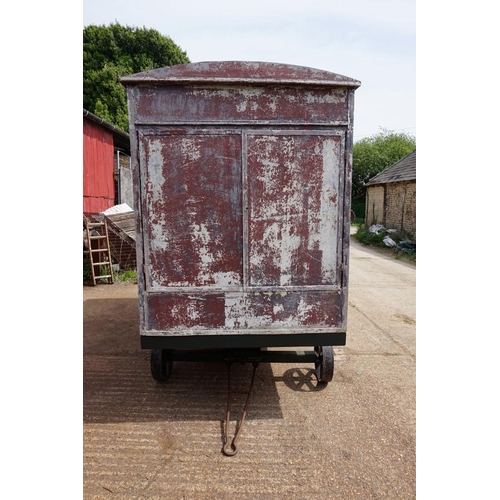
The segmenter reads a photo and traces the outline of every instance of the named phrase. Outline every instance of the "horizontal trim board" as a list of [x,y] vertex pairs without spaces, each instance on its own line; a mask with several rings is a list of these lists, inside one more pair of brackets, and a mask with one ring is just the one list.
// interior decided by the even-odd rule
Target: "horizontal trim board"
[[280,347],[323,346],[342,346],[346,344],[346,331],[331,332],[325,333],[277,334],[267,334],[219,335],[172,336],[160,335],[141,335],[141,349],[207,349],[271,347]]
[[220,121],[216,120],[203,120],[189,121],[183,120],[175,121],[170,120],[166,121],[138,121],[134,123],[134,127],[147,126],[177,126],[181,125],[193,127],[194,126],[215,126],[235,126],[248,125],[246,126],[274,125],[290,127],[290,126],[325,127],[337,127],[348,126],[350,122],[344,121],[320,122],[295,122],[291,120],[282,121],[280,120],[253,120],[248,121],[240,120],[224,120]]
[[327,291],[336,291],[339,295],[342,291],[341,285],[315,285],[293,286],[276,286],[254,285],[248,285],[245,290],[242,286],[229,286],[225,287],[215,286],[187,286],[183,287],[175,286],[150,286],[147,290],[148,295],[160,294],[171,292],[176,294],[185,293],[190,295],[195,294],[200,294],[214,292],[239,292],[244,293],[279,292],[304,292]]

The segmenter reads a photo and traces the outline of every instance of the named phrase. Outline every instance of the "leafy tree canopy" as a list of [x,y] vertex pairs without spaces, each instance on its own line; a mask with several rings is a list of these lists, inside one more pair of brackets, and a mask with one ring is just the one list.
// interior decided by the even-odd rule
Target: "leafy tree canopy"
[[83,107],[124,131],[129,131],[127,100],[125,87],[118,81],[121,76],[177,64],[190,63],[187,54],[168,37],[152,29],[123,26],[116,22],[108,26],[87,25],[83,30]]
[[364,183],[402,158],[416,149],[416,138],[405,133],[396,133],[383,128],[379,133],[369,137],[364,138],[354,143],[353,148],[352,199],[358,199],[364,197],[366,190]]

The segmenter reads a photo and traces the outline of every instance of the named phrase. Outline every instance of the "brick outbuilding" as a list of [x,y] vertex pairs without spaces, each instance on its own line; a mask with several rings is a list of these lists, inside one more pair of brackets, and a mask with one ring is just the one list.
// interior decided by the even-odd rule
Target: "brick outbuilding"
[[367,181],[365,223],[367,227],[376,224],[381,224],[390,229],[396,229],[406,234],[416,240],[416,150],[415,150]]

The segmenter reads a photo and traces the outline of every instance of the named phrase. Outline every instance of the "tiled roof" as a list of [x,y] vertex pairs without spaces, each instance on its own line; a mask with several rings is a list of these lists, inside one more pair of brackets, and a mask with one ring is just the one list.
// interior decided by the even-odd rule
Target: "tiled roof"
[[381,172],[372,178],[365,184],[366,186],[390,183],[391,182],[399,182],[403,181],[416,180],[416,150],[415,150]]

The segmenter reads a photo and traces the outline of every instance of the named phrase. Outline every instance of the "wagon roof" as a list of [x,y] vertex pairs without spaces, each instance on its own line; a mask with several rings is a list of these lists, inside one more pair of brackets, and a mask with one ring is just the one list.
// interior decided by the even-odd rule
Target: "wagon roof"
[[413,151],[369,180],[365,185],[370,186],[389,183],[392,182],[399,182],[411,180],[416,180],[416,150]]
[[156,69],[125,76],[120,79],[123,84],[158,83],[168,82],[175,83],[252,83],[297,84],[357,87],[361,85],[359,81],[342,75],[318,69],[300,66],[267,62],[241,61],[210,61],[177,65]]

